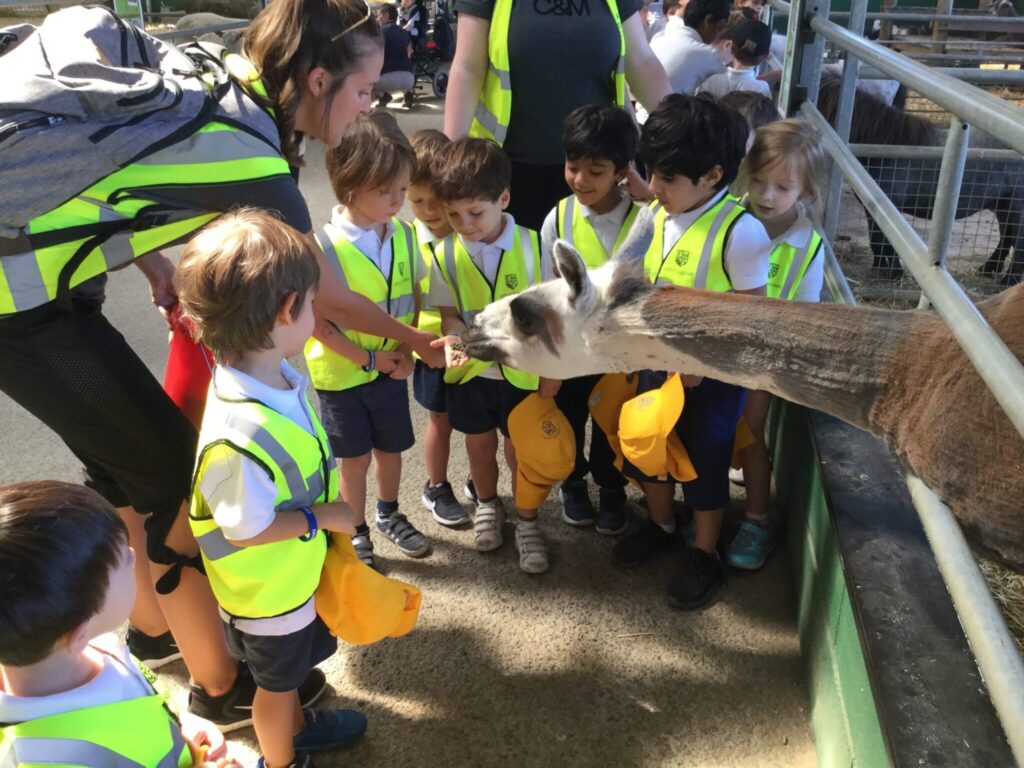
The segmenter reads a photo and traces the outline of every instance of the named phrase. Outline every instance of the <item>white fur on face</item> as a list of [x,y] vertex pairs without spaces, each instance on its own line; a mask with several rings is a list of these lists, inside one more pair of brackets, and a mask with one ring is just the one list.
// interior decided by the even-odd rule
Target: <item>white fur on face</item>
[[[464,335],[468,355],[482,359],[494,359],[512,367],[548,378],[564,379],[617,369],[613,361],[597,350],[592,342],[597,339],[598,319],[604,307],[604,295],[612,274],[612,265],[608,264],[586,276],[584,290],[572,301],[570,285],[561,278],[533,287],[514,297],[507,297],[490,305],[476,317],[473,329]],[[516,304],[519,312],[514,311],[513,302],[521,298]]]

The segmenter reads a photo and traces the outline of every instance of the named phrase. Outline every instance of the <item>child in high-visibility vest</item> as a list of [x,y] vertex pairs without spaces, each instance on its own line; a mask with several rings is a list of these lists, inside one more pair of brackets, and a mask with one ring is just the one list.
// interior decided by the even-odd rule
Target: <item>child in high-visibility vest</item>
[[[513,477],[517,471],[516,450],[509,436],[508,419],[512,410],[534,390],[547,399],[555,396],[560,384],[510,367],[466,358],[458,336],[488,304],[505,296],[513,295],[554,276],[550,258],[543,254],[537,233],[519,225],[504,211],[509,202],[510,162],[498,146],[489,140],[470,138],[451,143],[437,161],[433,189],[444,208],[454,233],[436,247],[427,305],[440,310],[448,369],[446,373],[448,415],[452,428],[465,434],[475,498],[474,535],[476,550],[483,552],[500,548],[505,517],[497,493],[498,467],[496,459],[499,429],[504,436],[504,456]],[[547,547],[537,523],[538,504],[517,496],[517,523],[515,541],[523,571],[540,574],[548,569]]]
[[[817,131],[802,119],[786,119],[761,127],[756,131],[753,143],[740,168],[736,189],[747,193],[742,202],[764,226],[772,242],[766,294],[770,297],[815,302],[820,301],[824,272],[824,240],[808,214],[823,197],[827,155]],[[751,391],[744,408],[744,417],[756,441],[741,452],[742,474],[733,478],[744,482],[746,489],[746,517],[727,550],[726,561],[734,567],[753,570],[762,566],[773,543],[767,514],[770,486],[770,465],[763,432],[772,395],[763,391]]]
[[[578,107],[563,122],[563,146],[565,153],[565,181],[574,194],[559,202],[548,215],[540,232],[543,252],[550,256],[556,238],[572,244],[589,268],[598,268],[609,260],[628,234],[640,208],[620,186],[635,155],[639,135],[631,116],[623,109],[606,104]],[[592,429],[589,458],[584,453],[586,424],[589,418],[588,401],[600,375],[566,379],[555,400],[574,430],[577,452],[574,470],[561,486],[564,522],[574,526],[594,525],[599,534],[620,535],[628,526],[624,477],[614,465],[615,456],[602,430]],[[599,504],[596,513],[589,497],[586,476],[589,472],[599,488]]]
[[[467,511],[455,497],[448,475],[452,429],[447,412],[447,386],[444,380],[445,369],[432,369],[417,358],[413,378],[413,391],[416,401],[428,411],[428,423],[423,439],[424,454],[428,477],[423,489],[422,501],[438,523],[447,526],[459,526],[470,520]],[[431,267],[435,258],[435,248],[453,232],[443,207],[434,195],[432,187],[433,167],[443,149],[451,142],[444,133],[435,129],[424,129],[412,134],[410,141],[416,153],[416,167],[409,185],[407,199],[414,215],[417,238],[425,272],[420,282],[421,296],[429,293]],[[440,335],[441,321],[437,310],[420,310],[419,328]]]
[[313,299],[321,276],[317,258],[308,239],[263,210],[244,209],[219,217],[186,246],[175,274],[182,309],[195,328],[197,340],[209,348],[217,360],[200,431],[188,519],[222,617],[229,653],[245,662],[256,688],[251,715],[263,756],[257,766],[307,766],[308,753],[349,744],[363,736],[366,716],[352,710],[308,710],[301,707],[299,689],[313,668],[336,652],[337,640],[317,613],[315,597],[327,557],[328,533],[353,536],[356,513],[338,497],[338,473],[323,426],[305,395],[309,380],[290,366],[286,359],[300,353],[314,330]]
[[[406,555],[417,558],[430,552],[429,540],[397,509],[403,453],[416,443],[409,410],[407,380],[414,370],[410,349],[394,340],[343,329],[330,346],[311,338],[305,352],[312,381],[320,399],[322,419],[341,466],[341,494],[360,518],[352,544],[362,562],[374,566],[374,551],[365,517],[367,475],[373,458],[376,476],[376,527]],[[381,109],[358,118],[347,130],[342,144],[327,154],[327,172],[339,203],[329,222],[316,232],[316,239],[327,259],[353,292],[365,295],[401,323],[416,325],[420,299],[419,281],[425,273],[413,226],[397,218],[416,163],[415,153],[390,112]]]
[[212,723],[186,713],[176,717],[151,684],[152,675],[131,657],[125,644],[114,635],[127,620],[135,598],[134,557],[124,524],[113,506],[92,490],[79,485],[53,481],[31,481],[0,488],[0,764],[14,766],[59,763],[63,765],[136,765],[152,768],[163,765],[212,767],[227,753],[223,737]]
[[[748,130],[745,122],[735,113],[706,99],[674,94],[665,98],[643,127],[638,154],[651,172],[650,189],[656,196],[653,239],[644,259],[644,272],[652,282],[713,291],[764,295],[767,281],[769,240],[762,224],[727,194],[745,152]],[[729,471],[736,425],[741,415],[746,390],[710,379],[696,380],[684,376],[685,404],[674,428],[690,458],[697,478],[681,482],[685,501],[694,511],[694,545],[686,547],[669,583],[667,600],[674,608],[689,610],[708,604],[724,581],[726,575],[716,553],[725,508],[729,505]],[[636,465],[626,462],[623,472],[641,482],[651,517],[640,529],[620,540],[612,550],[613,562],[624,567],[639,566],[658,552],[679,547],[677,524],[672,508],[674,478],[645,475]],[[665,372],[640,371],[638,394],[661,386],[667,376]]]

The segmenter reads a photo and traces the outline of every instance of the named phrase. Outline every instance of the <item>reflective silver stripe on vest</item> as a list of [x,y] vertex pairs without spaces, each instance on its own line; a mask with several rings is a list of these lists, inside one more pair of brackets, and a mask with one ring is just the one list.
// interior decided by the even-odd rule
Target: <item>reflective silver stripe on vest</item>
[[714,219],[704,242],[694,281],[693,287],[706,290],[708,273],[710,266],[714,245],[727,217],[731,214],[738,204],[730,200],[725,206],[724,204]]
[[499,70],[494,66],[493,62],[489,62],[489,72],[496,77],[502,90],[509,91],[511,90],[511,81],[510,72],[506,70]]
[[39,266],[35,251],[28,251],[17,254],[0,256],[0,267],[6,280],[16,311],[27,309],[44,304],[50,300]]
[[[150,768],[110,749],[94,743],[75,739],[39,738],[22,737],[14,740],[13,750],[16,764],[101,766],[105,768]],[[185,747],[185,743],[180,733],[168,720],[168,727],[171,733],[172,745],[170,749],[161,759],[155,768],[176,768],[179,764],[179,756]]]
[[534,267],[534,260],[535,256],[533,246],[533,242],[528,229],[523,226],[518,227],[520,236],[520,240],[524,257],[526,280],[526,285],[524,289],[533,285],[535,276]]
[[[390,315],[396,318],[414,314],[415,309],[415,297],[413,293],[407,293],[396,297],[392,297],[390,304]],[[384,311],[388,312],[388,301],[382,302]]]
[[[779,295],[780,298],[789,299],[789,295],[791,291],[795,286],[798,275],[803,274],[806,267],[817,252],[817,248],[814,248],[812,253],[812,246],[815,242],[815,233],[812,231],[808,238],[808,240],[796,259],[794,259],[787,274],[786,279]],[[819,239],[818,246],[822,242]]]
[[465,324],[469,326],[469,321],[466,320],[466,313],[462,305],[461,294],[459,290],[458,281],[456,270],[455,249],[455,237],[451,236],[444,241],[444,256],[446,269],[456,307]]
[[221,528],[217,527],[198,537],[197,542],[204,556],[210,561],[215,561],[239,552],[245,549],[231,543],[226,537]]
[[103,256],[108,272],[113,270],[132,261],[135,257],[131,244],[132,232],[117,232],[100,245],[100,250]]
[[333,242],[326,228],[316,232],[314,236],[318,244],[325,255],[327,262],[346,288],[348,287],[348,282],[341,266],[340,259]]
[[559,236],[569,244],[574,247],[573,228],[573,222],[575,206],[575,196],[573,195],[566,200],[562,220],[562,231]]
[[135,162],[147,166],[196,164],[253,159],[266,159],[272,151],[266,142],[244,131],[231,130],[201,132]]
[[625,57],[621,57],[617,60],[616,69],[616,75],[625,75]]
[[290,498],[281,504],[278,508],[295,508],[312,504],[316,498],[311,498],[303,478],[296,463],[291,456],[272,434],[262,426],[246,419],[233,412],[229,412],[225,420],[225,427],[235,430],[262,449],[278,467],[284,476]]
[[504,143],[507,133],[507,126],[502,126],[499,122],[498,118],[480,101],[477,106],[474,117],[486,130],[492,134],[496,142],[500,144]]

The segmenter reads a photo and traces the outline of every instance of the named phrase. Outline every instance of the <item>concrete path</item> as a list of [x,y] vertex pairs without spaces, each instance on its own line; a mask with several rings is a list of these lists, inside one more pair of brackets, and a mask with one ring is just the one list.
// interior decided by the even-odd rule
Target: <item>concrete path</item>
[[[432,539],[433,554],[414,562],[378,536],[376,546],[392,576],[417,584],[424,594],[420,625],[410,636],[367,647],[345,647],[325,666],[333,692],[322,703],[362,709],[370,717],[370,729],[360,745],[317,759],[318,766],[467,766],[525,768],[688,766],[732,768],[800,768],[816,765],[784,553],[777,554],[761,573],[733,575],[722,599],[700,614],[672,612],[665,603],[664,586],[672,562],[665,558],[635,572],[621,573],[608,566],[609,538],[564,525],[552,500],[542,509],[542,526],[552,550],[552,572],[536,578],[519,572],[510,527],[503,548],[484,556],[473,551],[471,530],[447,530],[434,523],[418,501],[425,473],[419,445],[407,454],[400,505]],[[56,437],[0,393],[0,484],[31,478],[80,479],[76,461]],[[139,270],[128,268],[110,280],[107,314],[158,377],[164,366],[166,334]],[[334,200],[322,169],[322,151],[314,144],[301,180],[316,225],[325,221]],[[411,113],[396,111],[405,131],[440,126],[440,103],[426,101]],[[187,675],[178,662],[161,675],[183,705]],[[455,442],[450,477],[457,486],[468,474],[462,444]],[[255,755],[252,730],[235,733],[235,755],[246,760]],[[416,435],[423,435],[426,414],[413,402]],[[509,494],[507,472],[502,474],[502,493]]]

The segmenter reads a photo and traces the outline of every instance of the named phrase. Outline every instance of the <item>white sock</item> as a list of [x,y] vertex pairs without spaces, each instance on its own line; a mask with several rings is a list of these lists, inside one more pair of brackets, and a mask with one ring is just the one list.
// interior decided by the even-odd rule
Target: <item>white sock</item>
[[670,524],[665,524],[657,523],[660,528],[668,534],[672,534],[676,532],[677,528],[677,523],[674,516]]

